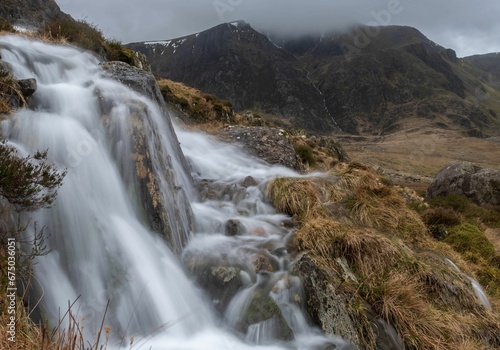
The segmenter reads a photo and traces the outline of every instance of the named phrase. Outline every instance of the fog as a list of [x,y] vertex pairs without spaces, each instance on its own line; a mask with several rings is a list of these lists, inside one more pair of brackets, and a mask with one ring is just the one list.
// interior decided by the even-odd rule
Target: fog
[[500,52],[500,0],[484,0],[479,3],[471,0],[295,0],[104,0],[56,0],[62,10],[79,19],[83,19],[98,26],[107,37],[114,38],[126,42],[168,39],[202,31],[221,23],[237,20],[245,20],[258,30],[265,32],[275,32],[292,35],[343,29],[354,24],[407,25],[415,27],[432,40],[443,46],[455,49],[460,57],[477,53]]

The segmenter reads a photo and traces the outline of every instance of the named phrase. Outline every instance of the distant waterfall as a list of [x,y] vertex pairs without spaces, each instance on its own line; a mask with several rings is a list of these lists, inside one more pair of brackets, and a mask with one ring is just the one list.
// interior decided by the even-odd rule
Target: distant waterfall
[[[176,135],[171,133],[170,122],[155,103],[117,82],[105,77],[97,59],[91,54],[69,47],[56,46],[12,36],[0,37],[1,58],[11,66],[17,79],[35,78],[39,84],[29,109],[22,109],[0,124],[2,135],[24,155],[48,149],[49,160],[62,169],[68,170],[54,207],[30,214],[40,227],[46,226],[50,235],[47,241],[51,253],[38,259],[35,267],[42,303],[43,314],[55,325],[60,314],[67,310],[68,303],[78,299],[74,307],[85,320],[86,335],[91,338],[99,327],[106,304],[111,301],[105,322],[117,339],[134,335],[138,339],[145,338],[144,348],[179,350],[313,349],[324,344],[336,344],[338,350],[346,345],[342,340],[325,337],[308,325],[299,306],[291,306],[283,281],[293,281],[294,289],[300,282],[288,275],[284,262],[267,283],[275,281],[280,288],[269,285],[273,297],[294,334],[295,340],[285,344],[274,341],[266,323],[250,327],[247,335],[236,336],[203,294],[186,275],[181,264],[162,238],[150,231],[137,192],[137,184],[142,175],[149,191],[153,175],[159,190],[151,195],[155,205],[164,205],[172,234],[172,244],[179,249],[193,236],[185,251],[185,255],[200,250],[204,254],[210,252],[219,258],[233,254],[244,266],[255,251],[281,247],[290,231],[280,225],[285,218],[263,201],[262,188],[266,181],[278,175],[296,176],[291,170],[266,165],[244,155],[238,150],[198,134],[179,132],[180,140],[197,180],[208,179],[236,187],[248,174],[255,178],[256,184],[224,198],[199,202],[189,176],[181,165],[183,155],[179,152]],[[142,154],[130,149],[131,127],[137,117],[145,134],[151,136]],[[221,234],[229,218],[240,220],[244,228],[241,237],[227,237]],[[136,159],[148,154],[153,174],[144,173]],[[260,278],[248,273],[248,284],[240,294],[255,286]],[[189,218],[193,212],[195,217],[194,233]],[[104,116],[102,104],[108,104],[108,110]],[[188,198],[193,204],[183,203],[181,198]]]

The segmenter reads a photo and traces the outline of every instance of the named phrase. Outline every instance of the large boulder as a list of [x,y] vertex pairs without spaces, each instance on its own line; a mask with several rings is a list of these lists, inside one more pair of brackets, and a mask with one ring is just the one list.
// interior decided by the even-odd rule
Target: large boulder
[[439,172],[427,190],[427,197],[432,198],[437,196],[458,195],[463,195],[480,205],[500,205],[500,170],[494,169],[484,169],[477,165],[467,162],[455,162],[447,165]]

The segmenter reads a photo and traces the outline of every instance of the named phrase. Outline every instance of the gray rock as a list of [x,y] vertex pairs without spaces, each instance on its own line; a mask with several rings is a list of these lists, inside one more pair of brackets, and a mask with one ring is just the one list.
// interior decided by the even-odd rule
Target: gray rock
[[438,174],[427,190],[427,197],[432,198],[437,196],[458,195],[463,195],[480,205],[500,205],[500,170],[494,169],[483,169],[479,166],[468,162],[457,162],[446,165]]
[[359,349],[363,349],[360,339],[356,331],[355,325],[348,308],[348,297],[339,292],[324,271],[323,271],[313,262],[309,256],[305,255],[299,259],[294,268],[293,272],[302,280],[306,297],[306,304],[307,310],[313,322],[317,325],[327,334],[335,336],[339,336],[350,342]]
[[32,78],[30,79],[26,79],[18,80],[19,87],[22,94],[25,98],[29,97],[35,93],[37,89],[37,83],[36,79]]
[[294,339],[293,331],[291,330],[283,316],[279,307],[271,296],[266,292],[265,288],[257,288],[252,295],[247,308],[243,313],[241,321],[237,328],[245,334],[248,330],[248,326],[266,323],[270,326],[270,330],[269,339],[276,339],[284,341],[290,341]]
[[273,256],[268,253],[264,251],[254,256],[252,260],[252,264],[255,270],[255,272],[272,272],[278,269],[279,268],[279,264]]
[[10,75],[10,68],[8,64],[2,61],[0,56],[0,77],[6,77],[9,73]]
[[243,285],[241,274],[241,268],[228,265],[208,257],[189,255],[184,257],[184,261],[187,268],[194,277],[197,283],[207,294],[211,299],[216,309],[220,312],[224,312],[231,300],[237,293]]
[[342,146],[338,141],[330,137],[321,137],[319,140],[319,146],[328,149],[332,154],[334,156],[338,159],[339,162],[350,162],[350,158],[347,153]]
[[148,72],[151,72],[151,67],[149,62],[145,55],[139,52],[135,51],[133,51],[134,56],[135,66],[138,67],[138,68]]
[[500,136],[493,136],[495,137],[490,137],[485,140],[498,143],[500,143]]
[[221,137],[227,141],[239,143],[249,153],[271,164],[281,165],[298,170],[302,170],[303,166],[293,147],[291,141],[286,137],[286,132],[278,128],[262,127],[230,126],[221,129]]
[[235,198],[240,198],[245,195],[245,187],[234,184],[228,184],[206,179],[196,181],[196,185],[201,201],[210,200],[232,200]]
[[123,83],[134,90],[143,94],[149,98],[156,101],[164,110],[165,106],[165,103],[156,80],[152,73],[136,67],[133,67],[123,62],[113,61],[115,62],[107,62],[102,64],[102,66],[108,76]]
[[240,224],[239,220],[233,219],[231,219],[227,221],[225,227],[225,235],[228,236],[236,236],[240,234]]
[[247,176],[242,183],[242,186],[246,188],[253,186],[257,186],[257,183],[255,179],[251,176]]
[[[174,252],[179,254],[185,245],[193,226],[193,215],[185,189],[177,186],[173,157],[177,157],[178,162],[182,165],[186,174],[190,174],[189,166],[181,150],[162,96],[154,76],[150,73],[122,62],[109,62],[103,64],[105,75],[110,78],[117,80],[157,103],[163,115],[168,130],[164,131],[165,135],[160,135],[154,130],[151,111],[144,103],[137,99],[125,98],[122,102],[128,109],[130,144],[124,151],[120,151],[121,147],[113,144],[120,142],[120,130],[109,117],[110,111],[114,106],[114,102],[101,98],[101,108],[103,116],[103,121],[107,128],[107,139],[111,142],[116,158],[129,157],[136,163],[135,172],[122,171],[126,183],[136,196],[136,207],[144,209],[142,215],[153,231],[157,232],[163,236]],[[167,139],[171,144],[173,151],[172,156],[164,156],[160,137]],[[152,170],[155,162],[165,176],[166,184],[162,183],[159,173]],[[189,227],[185,226],[186,221]]]

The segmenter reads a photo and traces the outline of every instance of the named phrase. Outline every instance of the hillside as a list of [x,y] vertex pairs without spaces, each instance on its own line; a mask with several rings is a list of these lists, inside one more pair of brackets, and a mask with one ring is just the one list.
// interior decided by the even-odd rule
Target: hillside
[[223,24],[201,33],[173,40],[129,44],[129,47],[146,55],[151,63],[152,70],[163,77],[189,85],[232,102],[236,110],[250,109],[285,117],[295,125],[315,130],[334,129],[334,125],[324,109],[321,96],[308,79],[307,73],[296,65],[297,61],[293,55],[275,45],[244,22],[235,22],[231,24]]
[[[151,62],[153,70],[162,76],[194,87],[231,101],[236,110],[253,109],[283,117],[295,127],[318,132],[328,132],[341,130],[352,134],[387,134],[405,128],[406,120],[414,118],[426,120],[429,126],[458,129],[470,136],[494,135],[498,132],[500,105],[496,99],[495,80],[481,79],[478,69],[466,61],[458,59],[454,51],[435,44],[414,28],[395,26],[375,28],[361,27],[344,34],[337,33],[289,39],[263,36],[246,24],[237,22],[230,24],[223,24],[198,34],[173,40],[129,44],[132,48],[145,54]],[[373,37],[365,36],[367,40],[360,43],[360,34],[375,30],[379,33]],[[491,90],[495,92],[487,95],[481,92]]]
[[10,23],[24,27],[40,28],[52,21],[59,20],[67,20],[71,18],[68,14],[62,12],[57,4],[54,0],[3,0],[0,4],[0,19],[3,19]]
[[490,74],[497,79],[500,79],[500,53],[489,53],[491,54],[475,55],[463,58],[463,60],[469,63],[475,67],[481,70]]

